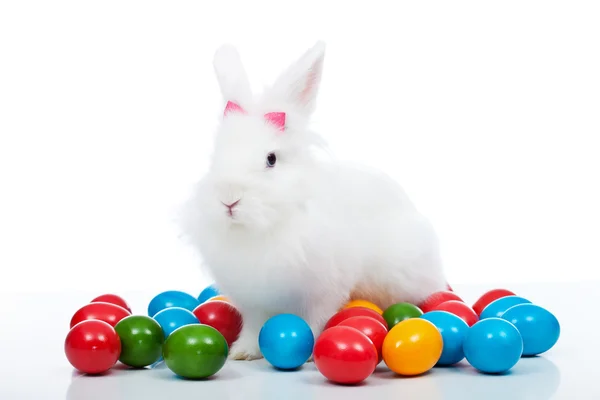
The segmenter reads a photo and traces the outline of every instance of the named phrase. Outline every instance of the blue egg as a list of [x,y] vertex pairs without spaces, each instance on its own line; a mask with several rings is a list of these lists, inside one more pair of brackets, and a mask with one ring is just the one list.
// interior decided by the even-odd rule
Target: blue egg
[[443,350],[441,356],[436,365],[441,366],[446,366],[455,364],[459,362],[464,358],[463,345],[464,339],[469,328],[466,322],[457,316],[448,312],[435,310],[426,313],[419,317],[433,323],[441,333],[443,340]]
[[150,302],[148,306],[148,315],[152,317],[161,310],[172,307],[180,307],[192,311],[200,304],[197,299],[187,293],[179,291],[165,291],[154,297]]
[[560,335],[560,325],[556,317],[549,311],[537,305],[531,304],[521,304],[509,308],[502,316],[502,318],[512,323],[519,331],[523,339],[524,347],[523,356],[531,356],[543,353],[552,348],[558,340]]
[[516,365],[521,357],[523,350],[523,340],[519,332],[515,326],[509,322],[500,318],[493,317],[479,321],[470,328],[466,334],[463,346],[464,353],[467,360],[473,367],[482,372],[487,373],[502,373],[506,372]]
[[518,296],[507,296],[498,299],[492,302],[485,307],[480,316],[480,320],[488,318],[500,318],[505,311],[515,305],[527,303],[531,303],[530,301],[522,297]]
[[269,319],[263,326],[259,334],[259,345],[261,352],[267,361],[275,367],[281,369],[296,369],[305,363],[310,357],[312,353],[314,344],[314,336],[312,331],[308,324],[301,318],[292,314],[280,314]]
[[193,313],[185,308],[177,307],[170,307],[172,308],[167,308],[160,311],[153,317],[159,324],[162,327],[165,339],[175,330],[182,326],[199,323],[199,321]]
[[201,304],[205,302],[209,299],[213,297],[217,296],[221,294],[217,287],[214,285],[210,285],[200,292],[200,293],[197,299],[200,304]]

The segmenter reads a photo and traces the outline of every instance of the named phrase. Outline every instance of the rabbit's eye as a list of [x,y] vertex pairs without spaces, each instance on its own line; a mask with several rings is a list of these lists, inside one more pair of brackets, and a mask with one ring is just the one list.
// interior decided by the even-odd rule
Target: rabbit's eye
[[273,153],[269,153],[266,160],[267,167],[272,167],[275,165],[276,161],[276,155]]

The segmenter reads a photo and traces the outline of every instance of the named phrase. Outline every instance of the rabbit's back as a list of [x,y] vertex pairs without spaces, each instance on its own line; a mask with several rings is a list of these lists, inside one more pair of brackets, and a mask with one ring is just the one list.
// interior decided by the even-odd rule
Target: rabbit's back
[[414,206],[400,185],[382,173],[351,164],[338,164],[322,169],[320,183],[321,189],[314,201],[314,207],[307,210],[311,214],[308,220],[313,221],[312,236],[306,238],[317,255],[329,262],[337,280],[343,282],[344,291],[349,284],[354,296],[370,297],[384,306],[400,300],[418,301],[431,292],[445,288],[445,279],[442,270],[436,233],[430,223]]

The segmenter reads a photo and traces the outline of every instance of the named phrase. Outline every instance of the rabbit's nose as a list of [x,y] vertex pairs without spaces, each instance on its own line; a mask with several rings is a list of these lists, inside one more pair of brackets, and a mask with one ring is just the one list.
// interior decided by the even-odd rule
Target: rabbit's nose
[[234,207],[236,207],[240,201],[240,199],[237,200],[229,204],[224,202],[221,203],[227,208],[227,212],[229,216],[233,217],[234,213]]
[[232,210],[240,201],[240,199],[237,200],[229,204],[224,202],[221,203],[228,208],[230,210]]
[[226,183],[222,183],[217,186],[218,190],[219,197],[219,201],[226,206],[234,207],[239,202],[243,195],[244,190],[242,186],[238,184]]

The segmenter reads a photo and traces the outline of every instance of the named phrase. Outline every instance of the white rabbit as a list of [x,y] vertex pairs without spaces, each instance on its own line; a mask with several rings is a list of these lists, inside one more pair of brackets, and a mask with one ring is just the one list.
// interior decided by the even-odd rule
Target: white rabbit
[[432,293],[446,288],[436,235],[428,221],[418,212],[399,185],[384,175],[361,167],[346,165],[318,155],[314,150],[325,148],[321,138],[307,128],[315,103],[322,73],[325,45],[319,41],[285,72],[259,97],[253,96],[237,51],[231,45],[224,45],[215,53],[214,64],[223,97],[225,111],[215,137],[215,145],[208,173],[195,187],[182,212],[182,229],[207,266],[217,285],[241,311],[244,321],[242,333],[230,350],[230,358],[253,360],[261,357],[258,342],[259,331],[269,317],[282,313],[292,313],[305,318],[315,335],[319,334],[327,320],[351,299],[367,299],[383,308],[400,301],[419,303]]

